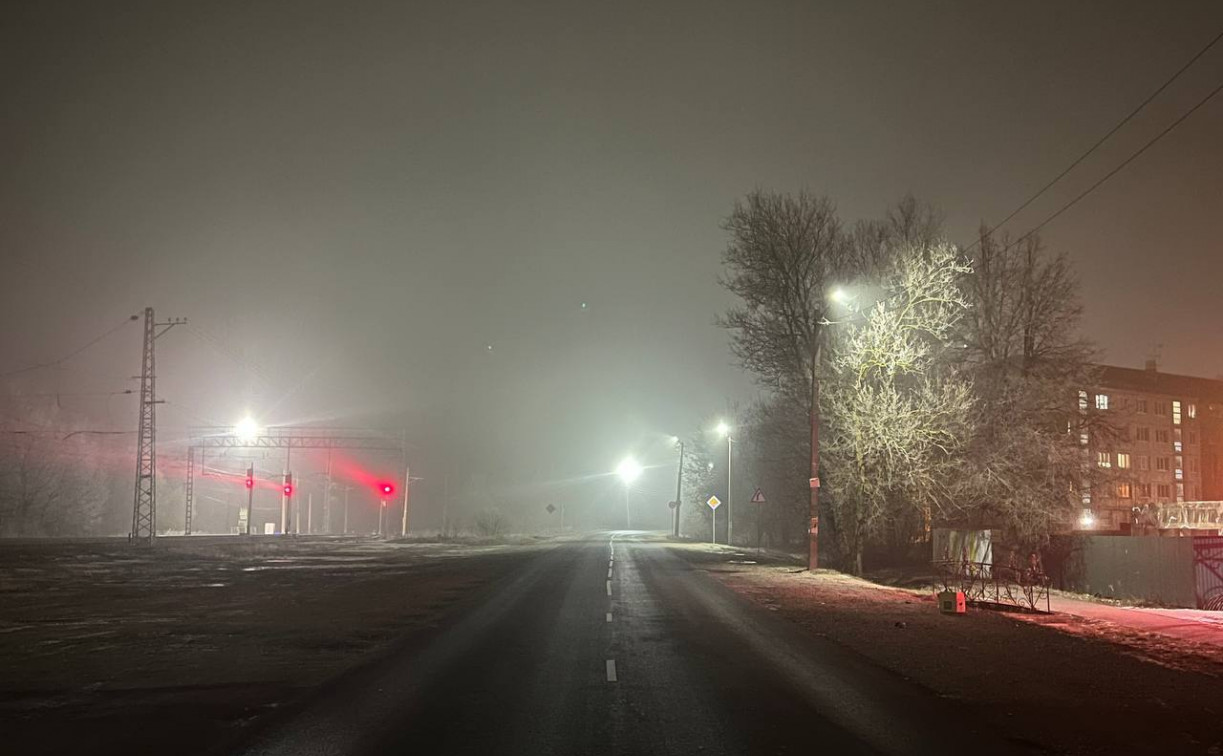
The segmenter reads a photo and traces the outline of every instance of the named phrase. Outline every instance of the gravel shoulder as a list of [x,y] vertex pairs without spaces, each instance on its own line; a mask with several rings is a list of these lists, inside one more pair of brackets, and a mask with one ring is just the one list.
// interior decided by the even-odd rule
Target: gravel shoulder
[[[746,598],[824,638],[828,638],[946,698],[964,703],[965,716],[982,717],[1014,739],[1055,754],[1223,754],[1223,700],[1219,696],[1223,665],[1216,648],[1110,627],[1101,627],[1063,615],[1035,616],[971,608],[966,616],[942,615],[931,593],[879,585],[831,571],[811,574],[794,565],[744,550],[693,544],[672,544],[677,553]],[[955,738],[955,723],[949,723],[948,738]]]
[[481,599],[490,588],[548,545],[397,544],[357,541],[235,545],[201,539],[193,544],[139,550],[115,543],[0,545],[0,725],[6,748],[22,754],[201,753],[238,735],[266,715],[345,669],[377,657],[390,644],[417,631],[435,631],[451,612]]

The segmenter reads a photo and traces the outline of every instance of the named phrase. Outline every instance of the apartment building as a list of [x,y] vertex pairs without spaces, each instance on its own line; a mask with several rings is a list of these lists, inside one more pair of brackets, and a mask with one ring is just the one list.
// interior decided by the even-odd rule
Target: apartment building
[[1101,413],[1111,430],[1080,435],[1086,459],[1100,473],[1092,490],[1084,490],[1082,526],[1101,531],[1126,532],[1153,532],[1177,528],[1218,527],[1219,503],[1223,498],[1223,469],[1219,455],[1223,449],[1223,381],[1159,372],[1153,360],[1143,370],[1101,365],[1099,383],[1094,389],[1079,391],[1079,411]]

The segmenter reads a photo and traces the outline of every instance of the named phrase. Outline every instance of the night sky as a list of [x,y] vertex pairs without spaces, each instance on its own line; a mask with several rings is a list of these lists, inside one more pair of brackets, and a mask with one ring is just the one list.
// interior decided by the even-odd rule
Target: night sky
[[[464,469],[527,478],[589,473],[633,449],[661,464],[670,458],[661,435],[684,431],[754,392],[712,321],[730,302],[716,282],[725,237],[718,225],[738,197],[755,188],[829,194],[847,220],[873,215],[909,192],[942,208],[953,241],[969,242],[978,223],[1000,220],[1101,136],[1223,28],[1219,2],[934,3],[654,2],[123,3],[6,3],[0,30],[0,250],[0,372],[58,359],[144,307],[191,320],[158,343],[165,432],[204,422],[230,423],[249,410],[264,422],[405,425],[419,447],[463,449]],[[1045,230],[1047,246],[1070,253],[1082,278],[1086,331],[1113,364],[1138,366],[1158,350],[1162,369],[1204,376],[1223,374],[1223,328],[1217,291],[1223,275],[1223,94]],[[1093,158],[1006,227],[1021,234],[1123,159],[1223,80],[1222,42]],[[82,393],[122,389],[139,365],[139,329],[131,324],[56,368],[5,381],[16,388]],[[111,428],[135,425],[134,400],[80,398],[80,406]]]

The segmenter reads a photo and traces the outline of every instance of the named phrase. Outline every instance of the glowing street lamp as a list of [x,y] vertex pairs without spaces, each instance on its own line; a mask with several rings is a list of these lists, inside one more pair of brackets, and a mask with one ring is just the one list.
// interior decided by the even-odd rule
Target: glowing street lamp
[[639,478],[643,471],[643,467],[631,456],[626,458],[616,467],[616,473],[620,478],[624,485],[624,495],[626,522],[626,529],[631,529],[631,519],[629,494],[631,484]]
[[254,440],[260,434],[256,421],[248,415],[239,421],[234,428],[234,434],[242,443],[248,443]]
[[626,486],[629,485],[639,478],[643,471],[642,467],[633,457],[627,457],[617,466],[616,473],[622,480]]

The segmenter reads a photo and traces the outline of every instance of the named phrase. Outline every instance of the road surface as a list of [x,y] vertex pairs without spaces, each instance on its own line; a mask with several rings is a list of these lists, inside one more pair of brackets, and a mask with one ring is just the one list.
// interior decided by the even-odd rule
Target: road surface
[[966,711],[834,644],[811,636],[762,608],[748,603],[647,535],[622,531],[564,543],[530,561],[483,601],[425,639],[409,639],[390,655],[341,677],[263,728],[235,752],[255,756],[323,754],[685,754],[1032,753],[989,732],[975,732]]

